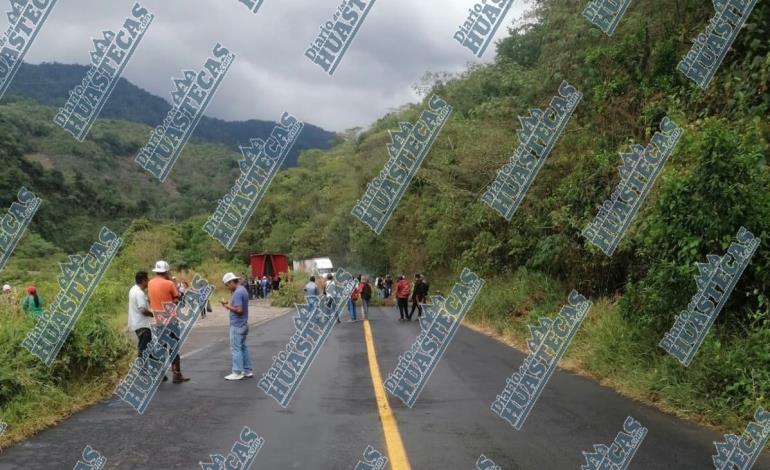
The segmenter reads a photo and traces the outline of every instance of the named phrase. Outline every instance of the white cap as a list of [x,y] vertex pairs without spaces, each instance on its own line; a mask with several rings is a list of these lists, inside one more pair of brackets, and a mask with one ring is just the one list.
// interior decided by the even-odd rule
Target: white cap
[[234,280],[238,280],[239,279],[234,273],[228,272],[223,277],[223,283],[226,284]]
[[10,285],[6,284],[4,284],[2,290],[3,288],[3,292],[10,292],[12,289]]
[[156,262],[155,267],[152,271],[155,273],[166,273],[170,271],[170,267],[168,263],[165,261],[161,260]]

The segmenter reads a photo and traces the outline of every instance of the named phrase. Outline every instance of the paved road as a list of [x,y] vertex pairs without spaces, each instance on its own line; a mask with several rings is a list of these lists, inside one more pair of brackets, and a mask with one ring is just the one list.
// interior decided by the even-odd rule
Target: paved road
[[[213,453],[227,454],[245,425],[266,439],[252,469],[352,469],[368,444],[386,452],[386,444],[370,373],[363,322],[338,324],[287,410],[256,388],[256,379],[228,383],[221,378],[229,372],[229,354],[224,323],[213,315],[196,328],[188,343],[182,368],[193,380],[183,385],[163,384],[144,416],[115,400],[104,402],[0,454],[0,469],[71,469],[88,443],[107,458],[106,468],[145,469],[199,468],[197,464]],[[460,330],[412,410],[393,398],[389,400],[412,469],[472,469],[478,456],[484,453],[504,469],[579,469],[582,462],[581,452],[598,443],[609,444],[630,414],[650,430],[629,469],[711,469],[712,442],[722,436],[626,399],[589,380],[560,371],[553,376],[521,431],[517,431],[489,411],[489,405],[504,386],[505,378],[521,365],[524,355],[469,329]],[[395,367],[398,356],[410,346],[418,332],[418,323],[399,323],[392,307],[372,310],[370,320],[380,371],[384,377]],[[257,376],[269,368],[273,355],[283,348],[292,331],[291,315],[278,315],[284,311],[263,309],[248,339]],[[770,470],[770,459],[764,454],[753,468]]]

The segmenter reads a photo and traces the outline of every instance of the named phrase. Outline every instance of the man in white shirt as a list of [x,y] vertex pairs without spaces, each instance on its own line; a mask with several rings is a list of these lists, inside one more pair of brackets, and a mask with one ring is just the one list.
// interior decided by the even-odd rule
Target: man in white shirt
[[153,318],[153,314],[149,307],[147,297],[144,291],[147,289],[149,280],[147,272],[138,272],[135,277],[136,284],[129,290],[128,315],[128,326],[138,336],[138,354],[140,358],[152,339],[151,326]]

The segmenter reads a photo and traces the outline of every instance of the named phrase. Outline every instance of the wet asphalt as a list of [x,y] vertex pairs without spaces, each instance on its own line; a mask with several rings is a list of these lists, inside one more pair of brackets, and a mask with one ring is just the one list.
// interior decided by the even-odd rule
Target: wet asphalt
[[[0,453],[0,469],[72,469],[87,444],[107,458],[105,469],[195,469],[212,454],[227,454],[246,425],[266,440],[253,465],[253,469],[353,469],[368,444],[387,454],[370,374],[362,322],[337,324],[288,407],[284,409],[255,386],[293,332],[292,315],[273,316],[252,327],[248,339],[256,378],[229,383],[222,378],[229,373],[230,357],[226,326],[221,322],[196,328],[184,349],[182,371],[193,379],[184,384],[163,383],[143,416],[117,399],[106,400],[37,435]],[[632,416],[650,430],[628,469],[711,469],[718,433],[665,414],[621,396],[587,378],[560,371],[553,375],[520,432],[492,413],[489,406],[525,357],[521,352],[463,327],[457,334],[412,410],[389,396],[412,469],[471,469],[482,452],[504,469],[578,469],[585,463],[581,452],[591,450],[594,444],[611,444],[627,416]],[[395,307],[372,308],[370,319],[382,379],[395,367],[399,355],[409,348],[419,330],[418,322],[400,323]],[[766,451],[753,468],[770,470],[770,459]]]

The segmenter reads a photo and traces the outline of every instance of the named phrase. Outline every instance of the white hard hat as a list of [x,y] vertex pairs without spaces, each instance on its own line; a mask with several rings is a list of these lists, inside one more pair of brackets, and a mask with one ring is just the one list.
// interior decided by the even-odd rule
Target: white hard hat
[[161,260],[156,262],[155,267],[152,271],[155,273],[166,273],[170,271],[170,267],[168,263],[165,261]]
[[10,292],[12,289],[10,285],[6,284],[4,284],[2,290],[3,288],[3,292]]
[[239,279],[234,273],[228,272],[223,277],[223,283],[226,284],[234,280],[238,280]]

